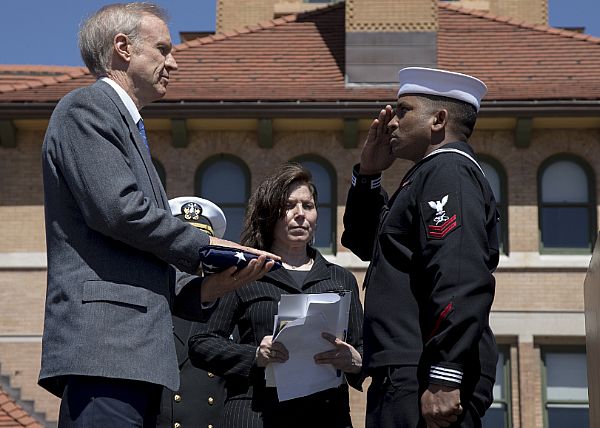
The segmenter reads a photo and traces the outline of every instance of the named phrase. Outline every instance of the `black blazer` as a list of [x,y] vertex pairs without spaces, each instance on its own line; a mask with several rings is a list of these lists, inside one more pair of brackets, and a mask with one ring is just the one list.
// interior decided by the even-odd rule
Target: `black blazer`
[[[284,268],[268,273],[260,280],[249,284],[222,298],[206,324],[196,323],[190,341],[190,358],[193,364],[225,377],[227,393],[223,416],[222,426],[242,426],[246,420],[254,427],[270,426],[265,421],[265,412],[277,408],[278,404],[273,388],[265,388],[264,369],[255,366],[255,352],[264,336],[272,335],[274,318],[282,294],[313,293],[347,290],[352,290],[348,332],[346,340],[362,354],[362,330],[363,312],[356,280],[351,272],[324,259],[318,251],[314,250],[315,261],[302,286],[298,286]],[[295,410],[310,423],[312,418],[320,419],[314,403],[337,401],[342,414],[336,419],[349,421],[348,388],[342,387],[323,394],[317,394],[285,402],[290,411]],[[346,374],[349,383],[359,389],[361,381],[361,375]],[[239,344],[228,339],[236,326],[239,331]],[[275,421],[274,425],[289,426],[290,420]]]

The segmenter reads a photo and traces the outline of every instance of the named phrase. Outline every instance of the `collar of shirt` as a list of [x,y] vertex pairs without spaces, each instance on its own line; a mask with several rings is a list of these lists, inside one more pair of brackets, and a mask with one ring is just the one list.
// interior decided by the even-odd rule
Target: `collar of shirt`
[[99,79],[108,84],[115,90],[126,107],[136,125],[141,118],[141,116],[131,97],[127,93],[120,85],[113,80],[107,77],[103,77]]

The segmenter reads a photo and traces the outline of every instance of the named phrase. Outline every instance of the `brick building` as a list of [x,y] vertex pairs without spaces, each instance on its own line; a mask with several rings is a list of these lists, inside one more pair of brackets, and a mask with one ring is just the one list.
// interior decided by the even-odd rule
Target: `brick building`
[[[435,1],[431,0],[350,0],[326,5],[290,0],[256,0],[238,17],[230,0],[218,0],[217,34],[178,44],[175,54],[180,70],[173,75],[166,98],[142,110],[156,164],[170,197],[196,193],[224,206],[230,225],[227,237],[236,240],[248,195],[276,164],[292,159],[303,161],[313,170],[320,191],[318,245],[336,262],[351,269],[361,282],[366,266],[340,245],[341,219],[352,166],[358,160],[361,144],[374,114],[387,103],[395,103],[396,70],[407,65],[433,66],[475,75],[489,84],[472,142],[501,205],[503,255],[496,275],[497,286],[491,321],[502,351],[495,394],[497,399],[485,425],[524,428],[578,424],[587,417],[583,283],[597,229],[600,162],[600,38],[548,27],[546,1],[494,0]],[[45,288],[45,251],[40,150],[48,119],[58,99],[71,90],[94,81],[84,68],[24,69],[0,67],[0,372],[25,400],[32,400],[41,423],[53,424],[57,416],[57,400],[35,385],[38,371]],[[392,191],[410,164],[400,160],[384,175],[383,186]],[[354,393],[352,407],[355,426],[363,426],[364,395]]]

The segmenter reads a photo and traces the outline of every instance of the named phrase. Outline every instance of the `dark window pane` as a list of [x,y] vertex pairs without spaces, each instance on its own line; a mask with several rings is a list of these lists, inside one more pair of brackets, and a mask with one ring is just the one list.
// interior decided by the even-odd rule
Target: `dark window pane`
[[237,164],[227,161],[219,161],[209,166],[203,171],[201,183],[202,185],[200,197],[208,199],[218,204],[237,203],[246,203],[246,177],[243,171]]
[[548,407],[548,418],[549,428],[564,428],[587,427],[589,426],[589,409],[585,408],[576,408],[562,407],[556,408]]
[[311,172],[312,178],[315,185],[317,189],[318,199],[318,204],[330,204],[332,199],[331,195],[331,191],[332,181],[329,173],[323,166],[316,162],[312,161],[305,161],[300,163]]
[[505,428],[507,423],[506,418],[506,409],[503,407],[492,407],[487,410],[485,415],[482,421],[482,428]]
[[331,208],[325,207],[318,207],[318,216],[316,232],[315,237],[315,246],[318,248],[331,248]]
[[589,237],[590,239],[589,228],[588,209],[584,207],[542,207],[542,239],[544,247],[549,248],[590,248]]
[[225,234],[224,239],[230,240],[235,242],[239,242],[242,229],[245,212],[245,208],[222,207],[224,213],[227,220],[227,225]]

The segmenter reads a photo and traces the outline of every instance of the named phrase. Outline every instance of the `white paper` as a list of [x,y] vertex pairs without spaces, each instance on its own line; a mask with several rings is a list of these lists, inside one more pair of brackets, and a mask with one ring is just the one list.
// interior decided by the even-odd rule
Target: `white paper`
[[314,362],[314,355],[335,348],[332,344],[321,336],[321,332],[328,332],[344,340],[348,322],[350,299],[350,292],[338,293],[303,294],[283,295],[279,304],[278,313],[275,317],[274,340],[283,344],[288,351],[289,359],[284,363],[277,363],[269,364],[265,371],[267,386],[276,386],[279,400],[283,401],[312,394],[319,391],[339,386],[344,381],[343,374],[330,365],[319,365]]

